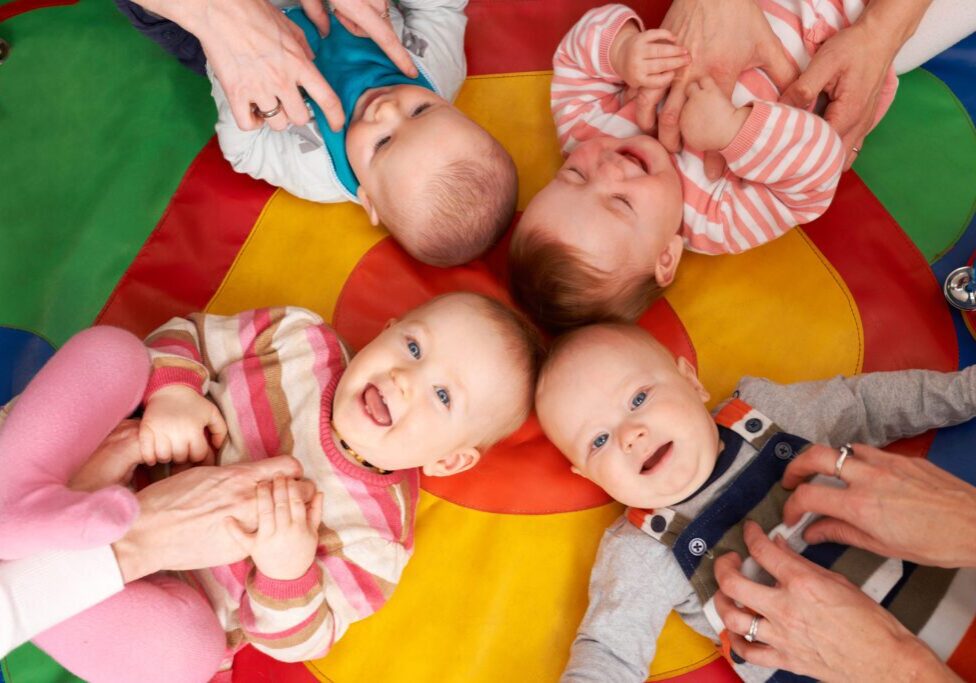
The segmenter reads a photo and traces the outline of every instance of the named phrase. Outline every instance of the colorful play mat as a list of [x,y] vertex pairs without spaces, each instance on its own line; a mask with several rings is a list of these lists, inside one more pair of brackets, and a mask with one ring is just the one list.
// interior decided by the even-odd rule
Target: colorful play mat
[[[0,34],[12,47],[0,75],[0,400],[7,400],[69,335],[95,322],[124,326],[141,336],[170,317],[202,309],[223,314],[264,305],[295,304],[321,312],[355,348],[375,334],[386,320],[442,291],[471,289],[503,297],[504,244],[475,264],[445,271],[415,264],[353,205],[318,206],[231,171],[212,138],[215,113],[207,81],[186,70],[130,27],[109,0],[16,0],[0,5]],[[834,204],[823,219],[743,256],[687,257],[675,287],[641,321],[694,361],[713,397],[725,397],[744,373],[790,382],[866,371],[920,367],[949,370],[976,362],[976,343],[963,318],[944,303],[940,285],[948,271],[967,262],[976,248],[973,212],[976,195],[976,35],[904,77],[891,113],[868,139],[853,172],[844,175]],[[325,659],[301,664],[279,664],[249,648],[237,657],[233,679],[238,682],[544,682],[557,680],[585,605],[588,573],[603,529],[621,508],[569,470],[531,420],[471,472],[446,480],[425,479],[417,520],[416,553],[390,603],[369,620],[355,624]],[[561,161],[548,108],[550,56],[561,35],[593,3],[582,0],[471,0],[467,41],[470,75],[457,103],[506,144],[520,168],[520,208],[544,184]],[[722,681],[736,678],[711,645],[671,616],[650,673],[653,680]],[[976,482],[976,421],[901,443],[898,447]],[[29,644],[2,662],[2,678],[9,683],[44,683],[76,680]],[[653,26],[665,12],[668,0],[647,0],[635,6]],[[976,631],[963,636],[976,648]],[[976,681],[976,670],[959,672]]]

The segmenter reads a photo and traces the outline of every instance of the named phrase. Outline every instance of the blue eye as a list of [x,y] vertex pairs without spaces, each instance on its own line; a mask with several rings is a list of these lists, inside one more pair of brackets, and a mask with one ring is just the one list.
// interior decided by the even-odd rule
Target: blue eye
[[407,347],[409,352],[413,358],[417,359],[421,359],[421,349],[418,343],[415,340],[409,339],[407,341]]
[[374,153],[379,151],[382,147],[389,143],[391,139],[391,136],[385,136],[380,139],[374,144]]
[[609,436],[607,433],[601,433],[592,441],[591,446],[592,449],[595,450],[600,448],[608,442]]
[[438,387],[436,391],[437,396],[441,403],[449,407],[450,405],[450,394],[446,389]]
[[631,410],[635,409],[641,406],[645,401],[647,397],[647,391],[640,391],[631,399]]

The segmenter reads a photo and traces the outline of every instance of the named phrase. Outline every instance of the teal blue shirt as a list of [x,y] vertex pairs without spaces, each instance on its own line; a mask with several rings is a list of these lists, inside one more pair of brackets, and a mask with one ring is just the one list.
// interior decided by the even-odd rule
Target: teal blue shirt
[[346,151],[346,135],[355,104],[367,89],[404,84],[415,84],[436,92],[434,87],[421,71],[416,78],[406,77],[372,39],[352,35],[339,21],[331,20],[329,35],[323,38],[299,6],[285,11],[286,16],[302,29],[315,56],[314,63],[338,96],[346,116],[346,122],[340,131],[332,131],[322,110],[314,100],[309,101],[337,178],[348,193],[355,198],[360,184],[349,163]]

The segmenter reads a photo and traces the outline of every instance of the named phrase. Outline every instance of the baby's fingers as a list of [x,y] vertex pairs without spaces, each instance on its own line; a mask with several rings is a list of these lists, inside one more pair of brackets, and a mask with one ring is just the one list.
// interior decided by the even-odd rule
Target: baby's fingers
[[317,492],[309,505],[308,512],[308,522],[310,531],[316,535],[321,522],[323,511],[323,493]]
[[642,90],[650,90],[663,91],[669,86],[674,77],[674,71],[668,71],[660,74],[650,72],[643,74],[639,81],[639,85]]
[[306,505],[302,497],[299,485],[297,481],[291,479],[286,481],[289,508],[291,521],[306,520]]
[[146,465],[151,466],[156,465],[155,450],[155,438],[154,433],[150,427],[143,421],[140,425],[138,437],[140,450],[140,455],[142,460]]
[[275,519],[275,507],[271,489],[271,485],[267,482],[260,482],[257,487],[256,494],[256,500],[258,524],[258,534],[264,536],[273,534],[276,528]]
[[207,427],[210,432],[212,445],[215,449],[219,449],[222,445],[228,433],[226,422],[219,411],[216,406],[212,406],[212,410],[208,422]]
[[[671,43],[675,43],[677,39],[668,29],[659,28],[645,30],[641,35],[641,38],[646,41],[649,42],[665,41]],[[685,49],[680,46],[675,47],[679,47],[683,50]]]

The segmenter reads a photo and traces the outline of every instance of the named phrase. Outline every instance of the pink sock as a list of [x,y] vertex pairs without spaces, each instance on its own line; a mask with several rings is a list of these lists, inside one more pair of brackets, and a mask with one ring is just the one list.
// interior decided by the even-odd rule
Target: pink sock
[[72,476],[120,421],[130,414],[139,403],[148,380],[150,365],[147,350],[137,337],[121,329],[104,326],[90,328],[72,337],[44,366],[17,399],[0,431],[0,559],[15,559],[46,550],[90,548],[115,541],[123,535],[139,510],[134,495],[122,486],[114,486],[91,493],[72,491],[65,486]]
[[128,584],[122,592],[46,631],[34,639],[34,643],[75,675],[92,683],[206,683],[217,671],[227,652],[225,635],[207,600],[187,585],[170,576],[157,575]]

